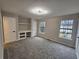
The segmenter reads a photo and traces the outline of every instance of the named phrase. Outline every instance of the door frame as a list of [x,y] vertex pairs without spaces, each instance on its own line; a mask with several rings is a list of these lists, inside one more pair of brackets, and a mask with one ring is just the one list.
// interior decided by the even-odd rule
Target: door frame
[[[17,40],[17,33],[18,35],[17,30],[18,30],[17,26],[18,28],[17,24],[18,20],[17,22],[18,16],[15,14],[14,14],[2,11],[1,15],[2,13],[1,17],[2,15],[2,23],[3,35],[3,43],[5,43],[5,39],[4,32],[3,20],[3,16],[12,17],[16,18],[16,42]],[[10,41],[9,43],[11,43]],[[14,42],[14,41],[13,40],[13,42]]]

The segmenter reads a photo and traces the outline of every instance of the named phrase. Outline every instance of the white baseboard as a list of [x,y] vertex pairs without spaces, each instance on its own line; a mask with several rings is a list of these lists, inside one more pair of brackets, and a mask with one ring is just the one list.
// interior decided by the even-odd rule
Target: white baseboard
[[76,52],[77,59],[79,59],[79,54]]

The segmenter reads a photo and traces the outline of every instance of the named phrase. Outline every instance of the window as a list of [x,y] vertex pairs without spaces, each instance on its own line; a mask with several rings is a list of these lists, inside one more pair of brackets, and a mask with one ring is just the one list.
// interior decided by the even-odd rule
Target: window
[[43,33],[45,29],[45,21],[43,20],[39,22],[39,32]]
[[72,30],[73,24],[73,20],[62,20],[60,26],[60,30],[59,37],[62,38],[72,40],[72,37],[71,39],[72,35]]

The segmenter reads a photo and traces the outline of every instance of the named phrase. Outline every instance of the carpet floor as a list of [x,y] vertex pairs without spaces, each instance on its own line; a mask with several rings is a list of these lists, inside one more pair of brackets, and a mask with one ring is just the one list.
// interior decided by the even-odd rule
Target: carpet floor
[[29,38],[15,42],[7,44],[6,45],[5,49],[3,50],[5,50],[4,53],[5,54],[7,55],[4,55],[4,59],[7,59],[5,58],[10,59],[76,59],[75,50],[75,49],[69,47],[56,43],[53,42],[39,37],[31,37],[33,38]]

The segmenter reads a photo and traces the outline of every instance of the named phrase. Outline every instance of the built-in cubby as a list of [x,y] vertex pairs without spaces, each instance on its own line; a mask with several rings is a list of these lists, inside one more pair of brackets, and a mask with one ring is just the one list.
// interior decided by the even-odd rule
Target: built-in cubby
[[19,16],[18,19],[18,32],[19,30],[18,34],[18,38],[21,39],[26,39],[27,37],[31,37],[31,19],[29,18],[27,18]]
[[18,38],[19,36],[19,39],[26,39],[27,37],[31,37],[31,31],[19,31],[18,36],[19,34]]

